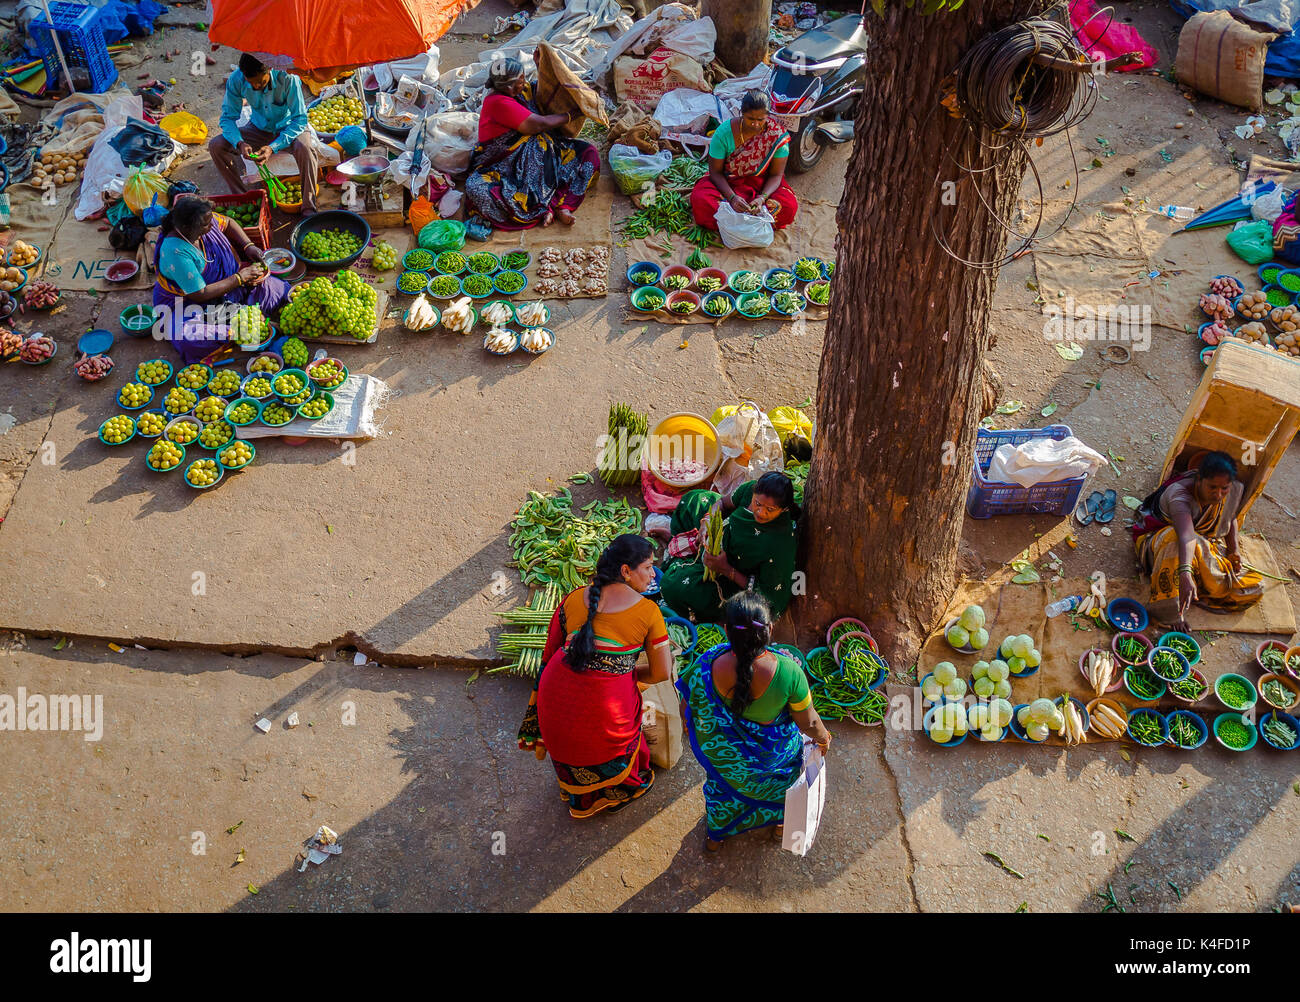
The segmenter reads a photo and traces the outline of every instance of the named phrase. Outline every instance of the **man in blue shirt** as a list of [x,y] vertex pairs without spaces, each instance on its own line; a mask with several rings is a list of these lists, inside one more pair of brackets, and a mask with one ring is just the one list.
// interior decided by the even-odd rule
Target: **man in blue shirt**
[[[241,55],[237,69],[228,79],[220,117],[220,134],[210,141],[209,148],[214,164],[231,191],[241,193],[248,190],[242,179],[241,156],[260,162],[283,150],[291,151],[301,173],[304,215],[316,212],[316,185],[318,162],[309,128],[300,78],[281,70],[270,69],[253,56],[246,53]],[[236,125],[246,101],[251,107],[251,122],[241,128]]]

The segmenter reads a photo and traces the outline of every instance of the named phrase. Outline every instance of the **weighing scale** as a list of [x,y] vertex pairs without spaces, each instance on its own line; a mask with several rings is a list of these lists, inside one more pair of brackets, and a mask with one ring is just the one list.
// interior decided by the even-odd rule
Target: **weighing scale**
[[389,194],[384,191],[384,181],[389,165],[389,159],[383,148],[372,146],[363,151],[360,155],[339,165],[329,179],[331,183],[343,184],[352,183],[356,188],[360,204],[350,209],[363,217],[372,228],[376,229],[402,225],[404,221],[403,205],[400,193]]

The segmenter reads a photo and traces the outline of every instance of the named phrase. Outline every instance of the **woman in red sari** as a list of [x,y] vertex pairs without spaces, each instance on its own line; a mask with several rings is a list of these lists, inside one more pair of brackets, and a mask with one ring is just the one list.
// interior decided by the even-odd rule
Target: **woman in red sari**
[[741,116],[722,123],[715,131],[709,146],[710,173],[696,183],[691,195],[691,204],[695,221],[701,226],[717,231],[716,212],[725,201],[738,213],[754,214],[766,206],[777,229],[787,227],[794,219],[798,209],[797,199],[784,177],[790,142],[789,134],[769,115],[769,99],[763,91],[751,90],[742,97]]
[[[518,736],[520,749],[533,751],[539,760],[550,754],[564,798],[574,819],[586,819],[607,810],[615,813],[650,790],[654,780],[648,748],[641,731],[642,699],[637,681],[652,684],[669,678],[672,659],[664,618],[658,607],[640,594],[654,583],[653,549],[646,538],[629,534],[616,537],[601,555],[591,586],[569,593],[557,608],[551,620],[540,673]],[[637,662],[642,649],[649,655],[648,667],[637,670]]]

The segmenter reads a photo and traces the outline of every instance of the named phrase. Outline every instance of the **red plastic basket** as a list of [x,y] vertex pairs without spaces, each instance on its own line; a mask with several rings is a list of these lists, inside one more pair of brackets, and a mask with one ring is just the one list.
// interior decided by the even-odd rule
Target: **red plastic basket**
[[254,227],[244,227],[244,232],[252,242],[262,250],[270,249],[272,232],[269,202],[264,189],[257,189],[245,193],[211,196],[207,197],[219,210],[224,206],[231,206],[247,204],[259,204],[259,223]]
[[1070,516],[1089,477],[1085,476],[1025,487],[1015,484],[990,481],[986,477],[994,451],[1003,444],[1019,445],[1036,438],[1064,439],[1074,434],[1067,425],[1054,425],[1039,429],[978,430],[966,510],[971,517],[983,519],[998,515],[1031,513]]

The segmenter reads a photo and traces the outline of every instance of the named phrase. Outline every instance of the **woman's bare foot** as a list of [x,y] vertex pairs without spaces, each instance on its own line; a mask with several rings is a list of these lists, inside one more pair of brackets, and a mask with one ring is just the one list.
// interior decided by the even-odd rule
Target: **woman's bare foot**
[[554,215],[563,225],[570,226],[574,225],[576,220],[572,212],[562,207],[555,210]]
[[542,225],[545,227],[552,225],[554,220],[554,216],[552,212],[548,211],[545,215],[543,219]]
[[705,846],[705,850],[710,853],[717,853],[721,848],[723,843],[712,840],[706,837]]

